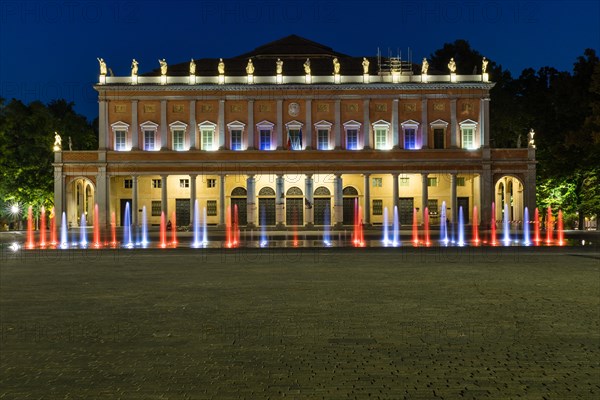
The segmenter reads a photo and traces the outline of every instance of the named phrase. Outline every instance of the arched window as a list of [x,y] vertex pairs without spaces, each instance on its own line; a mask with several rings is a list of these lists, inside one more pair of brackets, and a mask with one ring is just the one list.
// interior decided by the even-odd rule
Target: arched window
[[297,187],[292,187],[288,189],[286,193],[286,196],[303,196],[303,193],[301,189]]
[[237,187],[232,190],[231,194],[232,198],[234,196],[238,197],[245,196],[243,197],[247,196],[247,191],[245,188],[241,187]]
[[358,192],[355,188],[351,186],[348,186],[343,189],[343,195],[346,196],[358,196]]
[[331,194],[330,190],[327,188],[323,186],[319,186],[321,187],[317,187],[314,192],[314,196],[330,196]]
[[258,195],[261,196],[274,196],[276,195],[275,190],[269,187],[264,187],[259,191]]

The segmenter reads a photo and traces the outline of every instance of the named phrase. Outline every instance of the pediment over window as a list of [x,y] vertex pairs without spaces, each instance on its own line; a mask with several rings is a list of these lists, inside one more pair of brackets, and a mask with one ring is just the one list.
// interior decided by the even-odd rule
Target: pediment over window
[[143,130],[152,130],[156,131],[159,125],[158,124],[151,121],[147,121],[140,124],[140,128]]
[[418,127],[420,123],[416,121],[412,120],[408,120],[401,123],[402,126],[416,126]]
[[123,131],[123,130],[127,131],[130,125],[126,123],[121,121],[118,121],[110,125],[113,131]]
[[285,125],[288,130],[291,129],[301,129],[304,124],[298,121],[294,120],[293,120],[289,122],[285,124]]
[[430,123],[430,126],[435,127],[441,127],[446,128],[449,124],[449,123],[443,120],[439,119],[436,120]]
[[187,124],[183,122],[179,121],[176,121],[169,124],[170,129],[173,130],[186,130],[187,128]]
[[207,120],[198,124],[199,128],[202,129],[210,129],[215,130],[217,126],[217,124]]
[[259,130],[261,129],[272,130],[275,125],[272,122],[265,120],[262,121],[257,123],[256,125]]
[[390,123],[384,120],[379,120],[377,121],[372,123],[373,127],[375,128],[379,127],[384,128],[388,128],[392,125]]
[[322,120],[315,123],[314,124],[314,125],[317,130],[321,129],[325,129],[327,130],[331,129],[331,128],[333,124],[331,122],[324,120]]
[[477,122],[470,119],[468,119],[461,122],[459,122],[459,124],[461,127],[464,126],[476,126],[478,124]]
[[353,120],[346,121],[348,122],[343,123],[344,128],[347,129],[360,129],[361,123],[357,121]]
[[242,122],[236,120],[227,124],[228,129],[231,130],[242,130],[244,129],[246,124]]

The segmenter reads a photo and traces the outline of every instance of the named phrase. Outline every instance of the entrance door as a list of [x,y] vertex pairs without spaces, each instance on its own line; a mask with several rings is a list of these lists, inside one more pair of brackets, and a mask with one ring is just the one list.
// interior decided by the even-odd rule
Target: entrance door
[[120,226],[124,226],[125,224],[125,214],[126,206],[127,202],[129,204],[130,214],[130,218],[129,222],[131,225],[133,218],[132,220],[131,214],[132,210],[131,209],[132,203],[132,199],[120,199]]
[[304,203],[303,198],[286,198],[286,225],[290,226],[295,225],[303,225],[304,218],[303,213],[303,208],[304,210],[303,203]]
[[331,198],[314,198],[314,225],[331,225],[331,211],[330,213],[331,205]]
[[443,149],[444,147],[444,138],[445,134],[444,129],[434,129],[434,148],[437,149]]
[[231,221],[234,222],[234,216],[235,208],[237,205],[238,219],[238,225],[241,226],[247,225],[247,198],[235,198],[231,197]]
[[354,225],[355,219],[354,221],[355,215],[355,205],[358,198],[354,197],[344,197],[343,200],[343,225]]
[[276,213],[275,198],[259,198],[259,224],[262,226],[276,225]]
[[[459,208],[462,207],[464,220],[464,223],[469,223],[470,219],[469,206],[469,198],[467,197],[458,197],[457,200],[457,205]],[[457,214],[458,216],[458,211]]]
[[175,208],[176,216],[176,224],[179,226],[186,226],[190,225],[190,199],[189,198],[185,199],[176,199],[176,210]]
[[413,214],[414,202],[414,198],[410,197],[411,198],[399,198],[399,211],[398,209],[399,216],[399,220],[400,224],[405,225],[412,225]]

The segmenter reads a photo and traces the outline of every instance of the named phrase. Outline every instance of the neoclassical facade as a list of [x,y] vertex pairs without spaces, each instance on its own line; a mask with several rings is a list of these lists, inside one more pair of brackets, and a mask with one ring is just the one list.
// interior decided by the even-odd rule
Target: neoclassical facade
[[[144,210],[149,224],[159,224],[162,213],[169,219],[175,214],[178,225],[188,225],[193,218],[196,201],[209,225],[224,226],[234,212],[240,226],[309,227],[352,225],[356,203],[361,207],[364,224],[378,225],[397,207],[401,224],[412,225],[414,209],[421,224],[426,211],[435,226],[445,204],[447,217],[455,221],[461,206],[466,220],[486,227],[492,219],[492,203],[497,204],[494,219],[503,219],[503,203],[508,204],[509,220],[521,221],[524,207],[535,208],[535,147],[502,149],[490,148],[489,91],[493,86],[486,73],[461,76],[449,71],[428,71],[427,65],[415,66],[398,59],[352,57],[297,36],[289,36],[234,58],[194,60],[170,66],[163,58],[155,71],[137,76],[138,62],[134,60],[130,77],[106,76],[106,64],[101,60],[101,74],[95,87],[99,95],[99,147],[97,151],[56,151],[55,156],[55,209],[65,211],[69,225],[78,226],[84,213],[88,223],[108,227],[112,222],[122,226],[127,202],[131,208],[132,224],[140,224]],[[98,204],[98,221],[93,221],[94,204]],[[473,206],[479,210],[474,222]]]

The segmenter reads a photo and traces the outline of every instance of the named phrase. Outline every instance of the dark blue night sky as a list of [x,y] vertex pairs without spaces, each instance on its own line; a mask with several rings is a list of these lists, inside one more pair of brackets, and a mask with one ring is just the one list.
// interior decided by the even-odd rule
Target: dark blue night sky
[[465,38],[473,48],[510,71],[516,78],[526,67],[550,66],[570,72],[576,59],[588,47],[598,50],[600,46],[600,4],[595,1],[387,1],[200,1],[143,1],[93,1],[85,2],[69,1],[31,2],[3,0],[0,5],[0,96],[9,99],[14,97],[27,102],[38,99],[45,102],[59,97],[75,102],[77,111],[92,119],[97,116],[97,98],[92,86],[97,78],[98,68],[96,57],[103,57],[116,75],[129,75],[132,57],[139,61],[141,73],[157,68],[159,57],[171,64],[207,57],[233,57],[290,34],[296,34],[331,47],[340,52],[355,56],[376,55],[378,46],[384,55],[400,51],[405,59],[409,47],[416,64],[446,43]]

